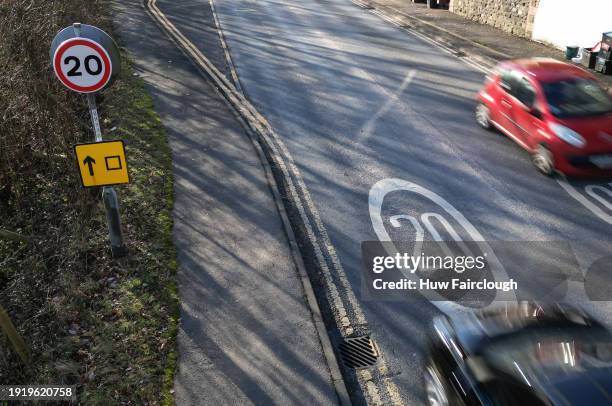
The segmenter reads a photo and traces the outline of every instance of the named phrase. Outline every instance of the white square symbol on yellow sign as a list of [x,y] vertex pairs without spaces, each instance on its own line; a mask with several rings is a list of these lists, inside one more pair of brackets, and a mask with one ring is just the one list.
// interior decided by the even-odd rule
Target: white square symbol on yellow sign
[[129,177],[123,141],[117,140],[115,141],[110,141],[82,144],[75,145],[74,148],[83,187],[104,186],[129,183]]

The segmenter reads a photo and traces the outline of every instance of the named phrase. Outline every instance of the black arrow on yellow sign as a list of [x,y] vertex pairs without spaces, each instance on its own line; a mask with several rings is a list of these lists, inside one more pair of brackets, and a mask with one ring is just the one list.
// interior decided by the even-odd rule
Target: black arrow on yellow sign
[[96,161],[92,157],[88,156],[83,160],[84,165],[85,164],[88,165],[89,172],[90,176],[94,176],[93,165]]
[[[74,149],[81,182],[84,187],[90,187],[116,185],[129,183],[129,176],[123,141],[119,140],[107,141],[74,145]],[[1,5],[3,0],[0,0]]]

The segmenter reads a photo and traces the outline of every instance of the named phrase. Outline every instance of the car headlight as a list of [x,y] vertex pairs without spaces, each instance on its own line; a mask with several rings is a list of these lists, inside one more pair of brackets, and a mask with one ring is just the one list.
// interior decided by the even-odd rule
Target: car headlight
[[573,130],[569,128],[562,125],[554,123],[550,125],[551,130],[563,141],[573,146],[580,148],[584,147],[586,144],[586,140],[579,134]]

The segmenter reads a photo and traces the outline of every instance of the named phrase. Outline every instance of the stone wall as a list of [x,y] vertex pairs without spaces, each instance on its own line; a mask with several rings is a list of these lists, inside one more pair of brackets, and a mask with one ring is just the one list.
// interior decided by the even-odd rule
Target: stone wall
[[530,38],[533,30],[533,23],[539,0],[451,0],[449,9],[452,12],[483,24],[487,24],[512,34]]

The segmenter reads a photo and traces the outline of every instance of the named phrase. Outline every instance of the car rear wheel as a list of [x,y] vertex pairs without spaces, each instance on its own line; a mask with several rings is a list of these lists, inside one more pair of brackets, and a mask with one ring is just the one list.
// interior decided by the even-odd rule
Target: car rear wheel
[[430,406],[449,406],[449,400],[447,391],[446,387],[443,382],[441,377],[437,370],[433,365],[429,365],[426,369],[425,374],[425,382],[427,397],[428,402]]
[[543,145],[539,145],[536,151],[533,153],[532,158],[533,163],[538,170],[538,171],[547,176],[550,176],[555,172],[553,156],[551,152],[547,147]]
[[476,108],[475,113],[477,123],[482,127],[486,129],[491,129],[490,113],[490,109],[484,103],[479,103]]

